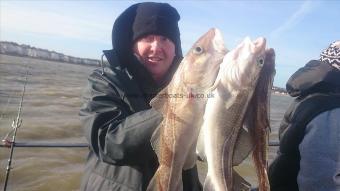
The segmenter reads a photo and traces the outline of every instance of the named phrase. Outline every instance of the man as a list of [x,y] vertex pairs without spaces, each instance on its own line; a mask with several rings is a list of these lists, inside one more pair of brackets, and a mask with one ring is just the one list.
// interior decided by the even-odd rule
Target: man
[[340,41],[336,41],[321,53],[320,60],[313,60],[309,62],[292,75],[288,81],[286,87],[289,94],[296,98],[287,111],[281,124],[279,133],[280,141],[279,153],[277,157],[270,166],[269,171],[269,178],[272,191],[294,191],[298,190],[303,191],[340,191]]
[[[132,5],[121,14],[116,20],[113,27],[112,36],[113,50],[103,51],[110,65],[102,70],[95,70],[89,77],[89,86],[84,96],[85,102],[80,112],[81,119],[90,148],[84,176],[82,181],[81,190],[95,191],[100,190],[130,191],[135,190],[145,190],[148,185],[158,166],[157,157],[150,144],[150,137],[162,120],[162,115],[150,107],[149,102],[171,79],[182,57],[178,24],[180,17],[176,9],[165,3],[157,3],[147,2]],[[183,190],[201,190],[196,167],[183,172]]]

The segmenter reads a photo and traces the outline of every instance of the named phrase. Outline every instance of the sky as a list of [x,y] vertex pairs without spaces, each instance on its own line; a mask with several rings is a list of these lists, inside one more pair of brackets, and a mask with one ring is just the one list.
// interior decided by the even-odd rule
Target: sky
[[[229,1],[184,0],[180,1],[157,1],[168,3],[177,9],[181,17],[179,24],[181,35],[183,53],[185,54],[198,38],[211,28],[215,27],[222,31],[226,47],[230,50],[234,48],[247,36],[254,40],[258,37],[266,37],[267,47],[274,48],[276,55],[276,73],[273,86],[284,87],[290,76],[298,69],[306,64],[309,60],[318,59],[322,50],[328,47],[330,43],[336,40],[340,40],[340,1],[334,0],[317,1],[289,0],[276,1],[272,0],[235,0]],[[100,59],[103,50],[111,49],[111,33],[113,24],[118,15],[131,5],[143,1],[103,0],[72,0],[64,1],[22,0],[16,1],[0,0],[0,41],[9,41],[55,51],[68,55],[87,58]]]

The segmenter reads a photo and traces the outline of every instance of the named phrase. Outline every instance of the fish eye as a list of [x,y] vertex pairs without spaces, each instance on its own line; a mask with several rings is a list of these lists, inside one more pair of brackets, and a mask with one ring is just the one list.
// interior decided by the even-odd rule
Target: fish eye
[[264,60],[265,59],[261,58],[257,60],[257,62],[259,66],[263,66],[264,64]]
[[193,51],[194,54],[199,54],[203,53],[203,48],[199,46],[198,46],[194,48]]

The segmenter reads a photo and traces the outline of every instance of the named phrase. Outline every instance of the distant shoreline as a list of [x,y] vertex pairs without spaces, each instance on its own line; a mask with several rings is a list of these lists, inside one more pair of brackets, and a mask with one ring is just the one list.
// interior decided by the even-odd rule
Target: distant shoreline
[[286,92],[277,92],[272,90],[272,93],[279,96],[288,96],[290,95]]
[[[62,54],[54,51],[50,51],[46,49],[43,49],[29,46],[29,45],[15,43],[15,42],[0,41],[0,54],[9,55],[13,56],[26,57],[40,59],[44,60],[62,62],[82,65],[95,66],[100,67],[100,60],[84,58],[75,57]],[[271,91],[275,94],[288,95],[287,91],[283,88],[273,86]]]
[[22,56],[18,55],[4,54],[0,53],[0,58],[1,60],[1,56],[17,57],[27,59],[31,59],[41,61],[56,63],[63,63],[67,64],[78,65],[86,67],[99,67],[101,66],[95,65],[87,65],[78,63],[74,63],[61,61],[53,60],[43,59],[34,57]]
[[272,93],[276,94],[287,95],[288,95],[288,93],[285,88],[282,88],[274,86],[272,88]]
[[0,41],[0,54],[16,56],[23,57],[27,57],[40,59],[44,60],[55,61],[61,62],[78,64],[85,65],[100,66],[100,60],[84,58],[75,57],[62,54],[54,51],[50,51],[46,49],[37,48],[35,47],[31,47],[30,45],[20,44],[14,42]]

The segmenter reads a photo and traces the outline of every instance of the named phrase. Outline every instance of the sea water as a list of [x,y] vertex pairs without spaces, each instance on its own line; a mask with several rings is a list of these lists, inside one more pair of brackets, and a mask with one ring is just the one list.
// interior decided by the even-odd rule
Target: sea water
[[[16,117],[25,80],[26,73],[28,73],[28,77],[22,110],[21,117],[23,121],[17,132],[16,142],[44,141],[68,143],[79,142],[85,142],[84,133],[80,125],[78,114],[81,104],[81,95],[87,83],[87,77],[95,67],[48,61],[29,58],[10,56],[0,54],[0,138],[3,139],[6,134],[12,129],[11,124]],[[87,148],[22,148],[16,147],[14,151],[8,185],[8,190],[15,191],[64,191],[79,190],[80,182],[88,150]],[[270,140],[277,141],[278,137],[277,133],[279,125],[285,111],[292,100],[289,96],[283,95],[272,94],[271,99],[270,121],[272,129]],[[237,168],[238,172],[254,185],[258,184],[252,161],[248,159]],[[10,150],[6,148],[0,148],[0,190],[4,185],[6,168]],[[199,172],[199,176],[203,181],[206,171],[206,163],[198,162]],[[269,152],[269,161],[275,157],[277,147],[270,147]]]

